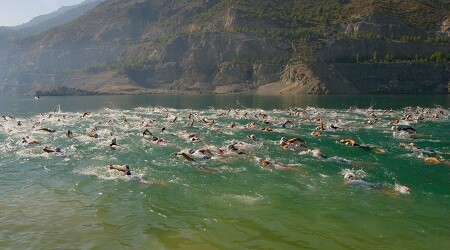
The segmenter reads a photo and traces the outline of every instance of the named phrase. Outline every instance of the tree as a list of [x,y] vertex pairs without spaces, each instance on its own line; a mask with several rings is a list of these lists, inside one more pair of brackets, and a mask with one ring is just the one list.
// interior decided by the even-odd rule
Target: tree
[[430,57],[431,62],[432,61],[439,62],[443,61],[443,57],[442,52],[438,51],[434,52]]

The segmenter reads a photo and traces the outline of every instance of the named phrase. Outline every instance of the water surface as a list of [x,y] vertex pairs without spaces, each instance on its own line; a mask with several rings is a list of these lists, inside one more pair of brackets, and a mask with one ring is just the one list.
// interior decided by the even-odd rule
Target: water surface
[[[0,195],[0,247],[15,249],[29,248],[172,249],[362,249],[378,248],[389,249],[444,249],[450,244],[449,211],[449,164],[450,144],[449,97],[445,95],[365,96],[358,95],[280,97],[262,96],[174,96],[153,95],[147,96],[47,97],[40,98],[1,96],[0,103],[0,142]],[[417,140],[406,135],[391,133],[392,121],[404,117],[406,112],[412,114],[412,121],[400,121],[417,129]],[[214,154],[213,159],[197,159],[193,162],[171,155],[175,152],[208,147]],[[365,181],[383,187],[378,189],[360,188],[343,183],[343,172],[354,170]],[[300,137],[306,141],[307,148],[295,147],[286,150],[279,146],[280,137]],[[353,138],[361,144],[379,149],[384,149],[384,153],[344,145],[338,142],[344,138]],[[109,164],[119,165],[130,164],[132,177],[107,169]],[[145,127],[165,143],[155,144],[141,133]],[[318,138],[310,134],[318,128],[317,118],[322,118],[326,129]],[[400,143],[414,142],[422,149],[416,152],[401,147]],[[62,153],[47,153],[41,150],[44,146],[61,148]],[[244,154],[240,155],[226,149],[233,141]],[[394,190],[396,184],[409,187],[410,193],[400,193]],[[424,157],[438,157],[442,163],[430,164],[423,161]],[[25,135],[41,144],[27,145],[21,142]],[[327,159],[314,157],[312,150],[320,150]],[[262,166],[260,162],[265,159],[276,164],[271,167]],[[193,133],[203,141],[194,143],[188,139]],[[95,128],[99,138],[88,137],[88,133]],[[114,137],[118,145],[114,151],[109,146]],[[74,138],[66,138],[67,129],[74,133]],[[419,120],[415,111],[423,112],[425,116]],[[54,133],[45,132],[41,128],[55,129]],[[295,125],[279,126],[287,120]],[[375,117],[379,120],[374,124],[367,123]],[[189,126],[191,113],[195,124]],[[248,139],[252,133],[259,141]],[[434,118],[441,110],[445,114]],[[330,128],[331,124],[338,126],[337,130]],[[247,128],[254,121],[255,128]],[[273,132],[260,130],[267,127]],[[219,149],[226,151],[222,157]]]

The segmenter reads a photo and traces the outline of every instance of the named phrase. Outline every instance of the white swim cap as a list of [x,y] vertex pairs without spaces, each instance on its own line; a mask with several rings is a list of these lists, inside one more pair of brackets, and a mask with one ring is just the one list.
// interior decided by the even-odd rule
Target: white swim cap
[[344,180],[348,181],[352,180],[356,180],[357,179],[356,175],[352,172],[348,172],[350,173],[346,173],[344,176]]

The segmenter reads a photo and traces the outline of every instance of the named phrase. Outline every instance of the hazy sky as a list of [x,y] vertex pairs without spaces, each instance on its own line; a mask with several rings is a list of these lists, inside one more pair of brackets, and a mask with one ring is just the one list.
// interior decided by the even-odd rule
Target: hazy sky
[[12,26],[17,25],[28,22],[30,20],[34,17],[41,15],[50,13],[54,11],[63,6],[68,6],[77,4],[82,2],[85,0],[0,0],[0,26]]

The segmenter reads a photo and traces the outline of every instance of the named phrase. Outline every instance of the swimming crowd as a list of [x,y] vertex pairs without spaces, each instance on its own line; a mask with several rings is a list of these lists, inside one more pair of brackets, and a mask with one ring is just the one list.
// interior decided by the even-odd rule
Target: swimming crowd
[[[310,146],[308,142],[320,137],[326,137],[343,146],[356,148],[376,154],[383,154],[387,151],[381,147],[362,143],[357,134],[351,138],[339,138],[339,131],[352,131],[351,123],[357,122],[369,129],[377,126],[391,132],[393,137],[402,140],[399,146],[409,151],[418,158],[429,164],[440,164],[450,166],[449,162],[435,150],[428,148],[423,149],[412,141],[424,135],[417,132],[413,125],[425,121],[433,121],[443,119],[448,119],[447,111],[439,107],[434,108],[412,107],[405,108],[401,113],[390,110],[380,110],[349,108],[347,112],[356,114],[362,121],[349,121],[342,117],[334,116],[324,116],[324,110],[310,107],[305,109],[297,108],[286,111],[280,115],[281,111],[269,114],[262,110],[235,109],[223,110],[208,110],[208,114],[201,111],[184,110],[180,112],[161,108],[154,108],[149,114],[165,114],[163,119],[150,119],[142,114],[139,118],[113,117],[105,121],[92,123],[87,131],[76,131],[68,130],[64,131],[64,136],[70,139],[85,135],[92,140],[108,139],[110,150],[121,150],[127,146],[122,145],[111,131],[107,134],[99,130],[99,126],[111,126],[126,127],[128,131],[133,129],[139,133],[134,135],[145,139],[155,146],[163,146],[170,142],[167,135],[170,133],[184,139],[192,146],[172,153],[172,156],[177,156],[195,166],[202,172],[214,172],[214,170],[198,163],[225,157],[248,157],[254,159],[259,166],[264,169],[278,170],[301,173],[303,170],[297,166],[271,160],[269,157],[257,157],[255,153],[249,153],[248,149],[255,143],[276,143],[281,150],[285,150],[286,154],[308,154],[317,159],[324,161],[331,161],[351,166],[352,161],[341,157],[324,155],[319,148]],[[46,133],[50,136],[58,136],[57,130],[46,126],[54,123],[67,124],[67,115],[56,110],[47,114],[42,114],[33,121],[27,124],[18,118],[7,116],[0,117],[0,128],[7,133],[14,133],[13,127],[21,127],[28,126],[24,131],[29,131],[22,138],[20,143],[24,146],[41,147],[43,153],[65,156],[63,150],[59,147],[52,147],[32,138],[32,132]],[[341,171],[345,184],[361,188],[374,189],[393,194],[404,194],[409,193],[409,188],[398,184],[388,186],[376,183],[371,183],[363,181],[364,175],[359,171],[346,168]],[[185,132],[188,128],[206,128],[208,132],[220,135],[226,131],[240,131],[246,134],[246,138],[237,138],[229,141],[224,145],[216,146],[203,143],[202,134]],[[315,124],[309,135],[287,137],[285,132],[305,124]],[[106,164],[105,171],[112,171],[129,176],[133,175],[129,163],[122,165]],[[262,133],[271,133],[279,136],[277,141],[272,141],[256,136]],[[85,111],[78,119],[89,121],[95,114]],[[185,130],[171,131],[175,124],[180,124]],[[102,117],[102,112],[95,115]]]

